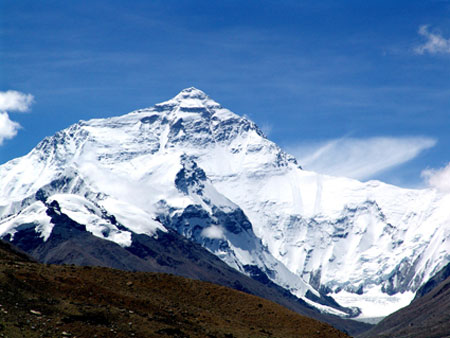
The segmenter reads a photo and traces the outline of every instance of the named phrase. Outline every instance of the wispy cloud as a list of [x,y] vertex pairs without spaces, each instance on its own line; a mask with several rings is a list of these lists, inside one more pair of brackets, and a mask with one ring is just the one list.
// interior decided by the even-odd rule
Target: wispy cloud
[[273,127],[274,126],[270,123],[266,122],[262,124],[261,127],[262,132],[267,136],[269,136],[271,134]]
[[422,171],[421,175],[425,180],[428,184],[431,187],[443,192],[450,192],[450,162],[445,167],[438,169],[427,169]]
[[365,180],[373,178],[378,174],[415,158],[423,151],[434,146],[437,142],[435,139],[426,137],[405,137],[401,138],[387,137],[377,137],[364,139],[350,138],[345,137],[340,139],[336,139],[326,142],[310,144],[303,144],[286,148],[287,150],[295,156],[304,169],[334,176],[340,176],[349,177],[361,180]]
[[424,25],[419,28],[418,33],[422,36],[426,38],[426,42],[421,45],[417,46],[414,50],[417,54],[426,54],[424,53],[436,54],[440,53],[445,54],[450,54],[450,39],[447,39],[438,33],[429,31],[429,25]]
[[19,123],[11,120],[8,112],[26,112],[30,110],[31,105],[34,101],[34,97],[30,94],[26,94],[13,90],[9,90],[5,92],[0,92],[0,144],[1,146],[6,139],[10,139],[16,136],[18,131],[21,127]]

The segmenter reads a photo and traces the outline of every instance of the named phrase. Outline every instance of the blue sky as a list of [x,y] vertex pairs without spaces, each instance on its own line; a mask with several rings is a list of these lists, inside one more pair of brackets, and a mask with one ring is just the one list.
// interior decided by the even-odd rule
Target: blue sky
[[[0,163],[25,154],[43,138],[80,120],[122,114],[166,100],[186,87],[195,86],[234,112],[247,115],[265,130],[270,138],[297,156],[305,168],[365,180],[373,178],[408,187],[419,187],[436,174],[444,174],[450,158],[450,1],[444,1],[170,1],[101,1],[1,0],[0,8]],[[7,100],[28,105],[28,112],[21,106],[7,105]],[[8,90],[14,90],[35,97],[18,96]]]

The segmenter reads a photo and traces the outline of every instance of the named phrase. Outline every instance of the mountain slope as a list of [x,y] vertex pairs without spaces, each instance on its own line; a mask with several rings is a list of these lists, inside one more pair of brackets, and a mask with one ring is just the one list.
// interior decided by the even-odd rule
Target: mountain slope
[[[298,313],[330,324],[339,329],[352,334],[356,334],[366,330],[371,326],[330,315],[322,314],[318,311],[266,278],[260,278],[260,281],[245,276],[229,266],[204,248],[173,231],[158,231],[155,238],[144,234],[131,234],[132,245],[124,247],[112,241],[100,238],[87,231],[86,226],[76,222],[62,212],[58,202],[54,201],[45,204],[45,213],[50,219],[52,231],[46,240],[36,235],[35,228],[28,226],[15,232],[13,238],[8,234],[5,238],[24,250],[43,263],[62,264],[71,264],[87,266],[101,266],[125,270],[138,271],[164,272],[215,283],[267,299],[284,306]],[[37,219],[45,218],[42,216]]]
[[10,337],[105,337],[215,337],[220,338],[257,336],[262,337],[297,337],[301,336],[316,337],[349,337],[326,324],[297,314],[269,301],[234,290],[212,284],[165,274],[127,272],[104,268],[46,265],[33,262],[4,243],[0,241],[0,335]]
[[[428,290],[418,297],[408,306],[392,314],[383,320],[372,329],[362,334],[361,337],[434,337],[450,337],[450,276],[448,275],[450,264],[449,264],[428,282],[424,285],[428,285]],[[442,279],[443,275],[447,275],[446,279]]]
[[441,270],[417,290],[414,300],[416,300],[422,297],[423,297],[430,292],[441,283],[449,277],[450,277],[450,263],[449,263]]
[[[354,180],[324,176],[302,170],[296,160],[265,137],[254,123],[229,111],[196,88],[187,88],[168,101],[118,117],[80,122],[44,140],[26,156],[9,162],[0,167],[0,229],[1,237],[12,239],[18,230],[34,229],[36,235],[46,241],[52,232],[53,225],[42,206],[56,200],[62,211],[97,237],[114,242],[125,248],[133,245],[133,233],[157,238],[158,234],[172,230],[206,248],[232,267],[250,276],[268,279],[323,310],[345,316],[356,316],[362,308],[363,316],[383,316],[408,303],[421,285],[450,260],[449,196],[430,190],[407,190],[377,182],[362,183]],[[345,308],[326,297],[325,292],[337,299]]]

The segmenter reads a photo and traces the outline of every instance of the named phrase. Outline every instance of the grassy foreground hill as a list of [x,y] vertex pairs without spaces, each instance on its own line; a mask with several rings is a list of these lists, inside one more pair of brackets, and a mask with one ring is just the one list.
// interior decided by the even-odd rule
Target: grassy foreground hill
[[0,337],[219,337],[347,337],[347,335],[328,325],[300,315],[272,302],[241,292],[213,284],[166,274],[139,272],[126,272],[107,268],[47,265],[37,263],[1,241],[0,246]]

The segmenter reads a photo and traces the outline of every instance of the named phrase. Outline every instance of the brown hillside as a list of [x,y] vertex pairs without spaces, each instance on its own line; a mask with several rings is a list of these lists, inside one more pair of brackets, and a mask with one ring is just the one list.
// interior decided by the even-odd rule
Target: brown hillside
[[326,324],[299,315],[272,302],[221,286],[166,274],[139,272],[127,272],[105,268],[45,265],[28,261],[25,256],[19,256],[8,247],[0,245],[0,336],[5,337],[221,337],[345,337],[348,336]]

